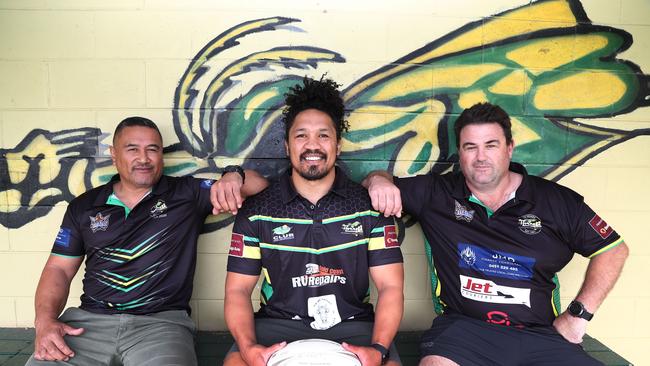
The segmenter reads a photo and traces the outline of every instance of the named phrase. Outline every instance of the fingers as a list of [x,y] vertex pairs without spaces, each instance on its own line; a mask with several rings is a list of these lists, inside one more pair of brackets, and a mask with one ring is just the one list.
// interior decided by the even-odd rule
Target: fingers
[[401,196],[399,190],[395,188],[396,189],[378,190],[369,191],[372,206],[376,210],[383,213],[385,217],[396,215],[397,217],[401,217],[402,207]]
[[63,329],[66,334],[69,335],[77,336],[82,334],[85,330],[84,328],[75,328],[70,326],[66,324]]
[[342,347],[346,350],[356,354],[359,347],[357,346],[352,345],[345,342],[343,342],[342,345]]
[[277,343],[267,348],[267,351],[270,357],[271,353],[272,354],[285,347],[287,343],[286,341],[282,341],[284,342]]
[[380,201],[379,194],[376,190],[369,190],[369,195],[371,199],[371,204],[372,206],[376,211],[383,212],[383,206]]
[[402,216],[402,210],[403,210],[401,198],[401,193],[399,189],[395,188],[395,192],[393,196],[394,202],[393,211],[393,215],[394,215],[399,218]]
[[210,200],[213,207],[212,213],[213,215],[217,215],[222,212],[225,212],[218,199],[218,189],[217,183],[219,182],[215,182],[211,187],[210,194]]
[[371,199],[371,203],[373,208],[378,211],[384,213],[384,216],[388,217],[394,215],[401,217],[402,208],[401,193],[399,189],[391,182],[384,178],[378,177],[370,181],[371,182],[368,187],[368,192]]
[[287,343],[286,341],[282,341],[284,342],[277,343],[271,346],[266,348],[262,353],[263,358],[265,363],[269,361],[267,360],[276,352],[281,349],[285,347]]
[[240,192],[240,187],[235,187],[231,185],[231,186],[225,188],[224,191],[225,199],[228,209],[232,214],[236,214],[238,209],[241,208],[242,199]]
[[229,212],[233,214],[237,214],[238,210],[242,206],[243,200],[241,193],[242,181],[241,176],[235,173],[228,173],[222,177],[219,181],[215,182],[212,187],[210,196],[213,207],[213,214],[218,214],[222,212]]
[[[64,355],[64,359],[68,360],[67,359],[74,356],[74,353],[68,346],[65,342],[63,338],[58,338],[53,341],[53,343],[55,348],[60,354]],[[49,349],[48,350],[49,353],[52,353]]]
[[69,348],[60,335],[56,334],[57,335],[52,334],[44,339],[41,339],[36,346],[34,356],[38,360],[55,361],[60,360],[67,361],[69,358],[74,356],[74,352]]
[[57,321],[46,322],[43,326],[37,328],[35,344],[34,358],[38,360],[55,361],[67,361],[74,356],[74,351],[68,347],[64,339],[65,335],[77,336],[84,332],[84,328],[75,328]]

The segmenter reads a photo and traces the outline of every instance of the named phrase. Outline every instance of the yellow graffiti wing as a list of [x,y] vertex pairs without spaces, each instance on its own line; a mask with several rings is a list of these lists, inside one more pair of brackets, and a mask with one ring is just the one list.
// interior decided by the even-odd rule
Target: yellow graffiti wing
[[[352,160],[359,150],[364,158],[388,159],[392,162],[387,168],[398,174],[412,174],[428,172],[437,162],[455,161],[453,122],[462,110],[479,102],[488,102],[502,106],[512,116],[514,136],[519,145],[516,158],[523,162],[555,165],[570,158],[586,146],[576,132],[557,121],[624,113],[639,106],[646,105],[647,85],[646,78],[635,64],[615,59],[615,55],[631,45],[631,37],[625,31],[588,24],[578,2],[569,1],[544,1],[509,11],[486,20],[472,23],[364,77],[345,90],[346,103],[352,109],[350,133],[345,136],[343,150]],[[557,154],[546,153],[540,158],[540,146],[554,144],[562,147]],[[594,133],[592,143],[603,137]]]

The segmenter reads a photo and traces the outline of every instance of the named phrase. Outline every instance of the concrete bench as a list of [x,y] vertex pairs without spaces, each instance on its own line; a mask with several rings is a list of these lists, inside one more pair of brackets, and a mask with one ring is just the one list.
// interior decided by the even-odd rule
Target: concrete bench
[[[33,351],[34,330],[30,328],[0,328],[0,366],[23,366]],[[224,356],[234,341],[228,332],[213,332],[201,331],[198,336],[197,343],[197,352],[200,366],[214,366],[221,365]],[[400,332],[396,338],[396,344],[403,362],[405,366],[417,365],[419,358],[418,344],[421,332]],[[606,365],[617,366],[630,365],[632,364],[608,348],[596,339],[586,336],[583,345],[587,352]]]

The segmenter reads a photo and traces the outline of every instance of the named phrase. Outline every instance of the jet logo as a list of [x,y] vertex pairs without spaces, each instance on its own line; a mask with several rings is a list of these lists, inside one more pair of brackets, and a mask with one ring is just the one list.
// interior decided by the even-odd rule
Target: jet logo
[[477,278],[460,275],[460,292],[463,297],[476,301],[489,303],[510,304],[517,304],[524,305],[530,308],[530,289],[526,288],[518,288],[498,285],[493,281]]

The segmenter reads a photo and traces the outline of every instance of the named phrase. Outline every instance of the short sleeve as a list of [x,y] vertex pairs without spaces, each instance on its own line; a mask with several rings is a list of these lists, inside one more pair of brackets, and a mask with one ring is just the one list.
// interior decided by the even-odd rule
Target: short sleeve
[[55,239],[51,252],[54,255],[73,257],[80,257],[85,255],[85,248],[82,235],[78,225],[78,218],[75,217],[73,204],[69,204],[67,208],[61,225]]
[[574,234],[571,245],[574,251],[586,257],[593,257],[610,249],[618,245],[623,241],[619,234],[604,220],[589,207],[584,201],[580,200],[577,205],[576,210],[576,226],[573,230]]
[[201,213],[207,215],[212,212],[212,205],[210,199],[210,194],[211,188],[215,181],[216,180],[210,179],[205,179],[191,178],[189,183],[192,187],[195,193],[197,200],[197,205]]
[[394,184],[400,189],[403,209],[403,211],[417,218],[422,210],[424,205],[431,193],[433,183],[431,174],[426,175],[421,175],[405,178],[394,177]]
[[230,243],[227,267],[227,271],[232,272],[249,275],[259,275],[261,271],[261,253],[259,245],[260,240],[256,226],[244,212],[240,211],[236,216]]
[[392,216],[387,218],[377,212],[375,217],[373,214],[374,223],[370,235],[368,246],[368,252],[369,266],[376,266],[394,263],[402,263],[403,259],[400,247],[398,228]]

